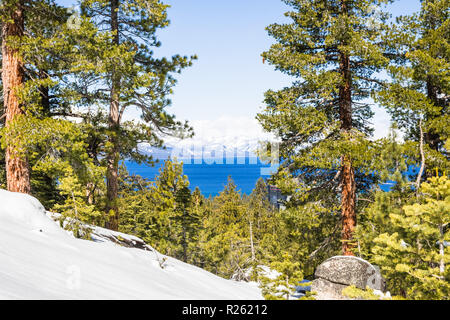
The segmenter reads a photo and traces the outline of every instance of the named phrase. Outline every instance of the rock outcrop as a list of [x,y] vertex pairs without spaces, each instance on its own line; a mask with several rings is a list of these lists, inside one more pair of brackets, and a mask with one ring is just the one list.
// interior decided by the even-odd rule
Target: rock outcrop
[[316,270],[315,275],[315,279],[312,284],[312,291],[317,293],[316,299],[321,300],[343,300],[348,298],[342,295],[342,290],[347,287],[352,285],[360,289],[364,290],[368,287],[374,290],[383,292],[385,289],[385,282],[380,273],[378,268],[374,266],[367,261],[360,258],[347,256],[337,256],[329,259],[322,263]]

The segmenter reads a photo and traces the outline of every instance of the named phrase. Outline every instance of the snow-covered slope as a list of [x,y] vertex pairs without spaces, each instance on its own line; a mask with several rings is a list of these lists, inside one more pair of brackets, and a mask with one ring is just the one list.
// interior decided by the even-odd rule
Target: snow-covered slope
[[76,239],[71,236],[47,216],[45,210],[38,200],[30,196],[0,190],[0,299],[200,299],[262,299],[260,291],[254,284],[242,283],[223,279],[199,268],[168,257],[164,264],[164,268],[159,267],[163,257],[153,250],[148,251],[122,247],[107,241],[97,242]]

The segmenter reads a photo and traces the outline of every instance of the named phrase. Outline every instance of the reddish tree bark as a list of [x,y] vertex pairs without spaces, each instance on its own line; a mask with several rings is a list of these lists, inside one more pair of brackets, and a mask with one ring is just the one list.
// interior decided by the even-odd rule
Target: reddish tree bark
[[[354,255],[352,251],[353,247],[352,241],[357,221],[355,209],[356,195],[356,190],[355,175],[350,155],[342,155],[341,182],[341,201],[342,223],[342,232],[343,254],[350,256]],[[352,120],[352,79],[350,63],[350,56],[343,51],[340,56],[340,71],[343,82],[339,89],[340,110],[341,132],[345,134],[350,133],[353,127]],[[343,13],[347,13],[347,1],[343,0],[341,4]]]
[[354,233],[356,226],[357,220],[355,208],[356,196],[356,189],[354,169],[353,169],[351,160],[346,156],[344,156],[342,162],[343,160],[342,169],[342,188],[341,199],[342,221],[342,227],[343,255],[350,256],[354,255],[353,251],[354,245],[352,242]]
[[[15,90],[23,84],[23,64],[17,50],[10,47],[7,42],[10,37],[19,37],[23,36],[24,22],[23,1],[18,1],[16,7],[10,10],[10,20],[4,23],[2,29],[2,77],[3,89],[4,109],[6,113],[6,127],[9,126],[15,117],[24,113],[21,107],[17,96]],[[12,146],[7,146],[6,153],[6,166],[7,186],[8,190],[14,192],[31,193],[30,180],[30,172],[27,159],[19,156]]]

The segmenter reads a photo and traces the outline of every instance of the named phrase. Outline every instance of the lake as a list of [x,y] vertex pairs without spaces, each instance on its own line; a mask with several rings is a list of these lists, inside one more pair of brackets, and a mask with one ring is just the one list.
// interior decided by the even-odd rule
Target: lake
[[[205,197],[218,195],[224,188],[227,183],[228,177],[231,176],[240,191],[246,194],[250,194],[254,188],[257,181],[260,177],[269,178],[272,171],[269,165],[264,163],[256,158],[237,158],[233,159],[224,159],[221,164],[216,161],[211,161],[205,160],[200,163],[194,163],[194,160],[185,162],[183,165],[184,173],[188,178],[190,182],[190,187],[193,191],[198,186]],[[130,174],[134,174],[139,175],[150,180],[154,180],[159,173],[159,169],[165,164],[162,160],[153,167],[136,163],[126,160],[125,164]]]
[[[200,163],[194,163],[194,160],[183,163],[184,174],[189,178],[191,191],[199,187],[203,195],[207,197],[218,195],[224,188],[230,175],[240,191],[245,194],[250,194],[254,188],[257,181],[260,177],[269,178],[274,169],[257,158],[235,158],[221,161],[223,164],[215,163],[212,159],[211,161],[205,160]],[[153,167],[145,165],[140,165],[130,161],[126,161],[125,163],[129,173],[139,175],[150,180],[154,180],[159,173],[159,169],[163,166],[164,161],[161,161]],[[388,181],[380,184],[380,188],[384,191],[389,191],[392,186],[392,182]],[[417,174],[418,168],[411,166],[405,174],[410,175]]]

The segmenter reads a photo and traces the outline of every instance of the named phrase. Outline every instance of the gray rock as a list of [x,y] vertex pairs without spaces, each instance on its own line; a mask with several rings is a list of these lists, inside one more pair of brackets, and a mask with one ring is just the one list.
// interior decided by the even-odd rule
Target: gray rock
[[[343,256],[337,256],[329,259],[322,263],[317,269],[315,273],[316,279],[322,279],[334,284],[344,285],[344,287],[353,285],[361,289],[366,289],[366,286],[375,290],[385,291],[385,282],[380,273],[378,268],[363,259],[355,257]],[[322,288],[325,283],[320,282],[320,288]]]
[[318,278],[312,282],[311,291],[317,294],[313,297],[317,300],[348,300],[350,299],[342,295],[342,290],[347,287],[347,285],[339,284],[331,282],[327,280]]

